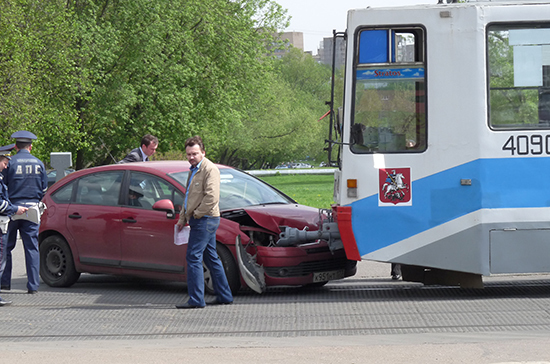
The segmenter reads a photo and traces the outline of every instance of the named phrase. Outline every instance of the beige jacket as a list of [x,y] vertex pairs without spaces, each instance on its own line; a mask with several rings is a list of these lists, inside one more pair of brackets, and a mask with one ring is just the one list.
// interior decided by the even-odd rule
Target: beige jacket
[[[200,218],[206,215],[214,217],[220,216],[219,207],[220,183],[220,173],[216,165],[206,158],[203,158],[202,162],[198,170],[193,177],[190,186],[188,178],[187,184],[189,189],[187,204],[187,208],[184,214],[180,213],[179,221],[186,225],[189,221],[191,217]],[[192,176],[190,172],[189,178]]]

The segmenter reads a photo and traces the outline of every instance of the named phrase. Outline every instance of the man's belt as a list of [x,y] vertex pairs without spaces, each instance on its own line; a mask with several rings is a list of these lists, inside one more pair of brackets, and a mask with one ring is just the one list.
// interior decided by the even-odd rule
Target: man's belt
[[19,215],[14,215],[10,218],[13,220],[17,220],[21,219],[26,220],[33,222],[37,224],[40,222],[40,218],[42,214],[46,208],[45,204],[41,202],[36,203],[34,202],[24,202],[16,204],[17,205],[24,206],[28,208],[27,212],[23,214]]

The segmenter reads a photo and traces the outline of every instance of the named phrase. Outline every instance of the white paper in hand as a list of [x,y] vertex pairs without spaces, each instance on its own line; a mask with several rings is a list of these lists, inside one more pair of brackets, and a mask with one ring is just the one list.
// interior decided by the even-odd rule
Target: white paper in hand
[[188,242],[190,230],[190,226],[188,225],[184,226],[181,230],[178,230],[178,226],[174,224],[174,244],[176,245],[180,245],[187,244]]

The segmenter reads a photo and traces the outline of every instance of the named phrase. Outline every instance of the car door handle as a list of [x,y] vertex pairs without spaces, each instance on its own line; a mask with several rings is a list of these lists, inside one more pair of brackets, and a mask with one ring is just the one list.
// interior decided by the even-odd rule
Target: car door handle
[[68,215],[69,218],[74,219],[79,219],[83,217],[80,214],[76,213],[77,214],[72,214]]
[[121,222],[130,223],[135,223],[138,221],[132,218],[126,218],[121,220],[123,221]]

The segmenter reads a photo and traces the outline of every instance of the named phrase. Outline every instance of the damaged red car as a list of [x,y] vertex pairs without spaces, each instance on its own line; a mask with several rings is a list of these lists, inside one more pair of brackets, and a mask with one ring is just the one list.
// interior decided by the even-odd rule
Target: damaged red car
[[[186,183],[190,165],[182,161],[160,161],[110,165],[91,168],[74,172],[52,186],[43,199],[47,209],[42,216],[39,239],[40,247],[40,274],[43,281],[52,287],[67,287],[76,283],[82,273],[94,273],[135,276],[148,278],[181,281],[186,281],[186,245],[174,245],[174,228],[184,201]],[[221,221],[217,234],[217,249],[233,292],[248,287],[260,293],[272,286],[321,286],[332,280],[355,275],[357,262],[346,259],[335,225],[328,212],[297,204],[294,200],[255,177],[231,167],[218,165],[221,175],[220,201]],[[207,291],[212,292],[212,287],[207,269],[205,283]]]

